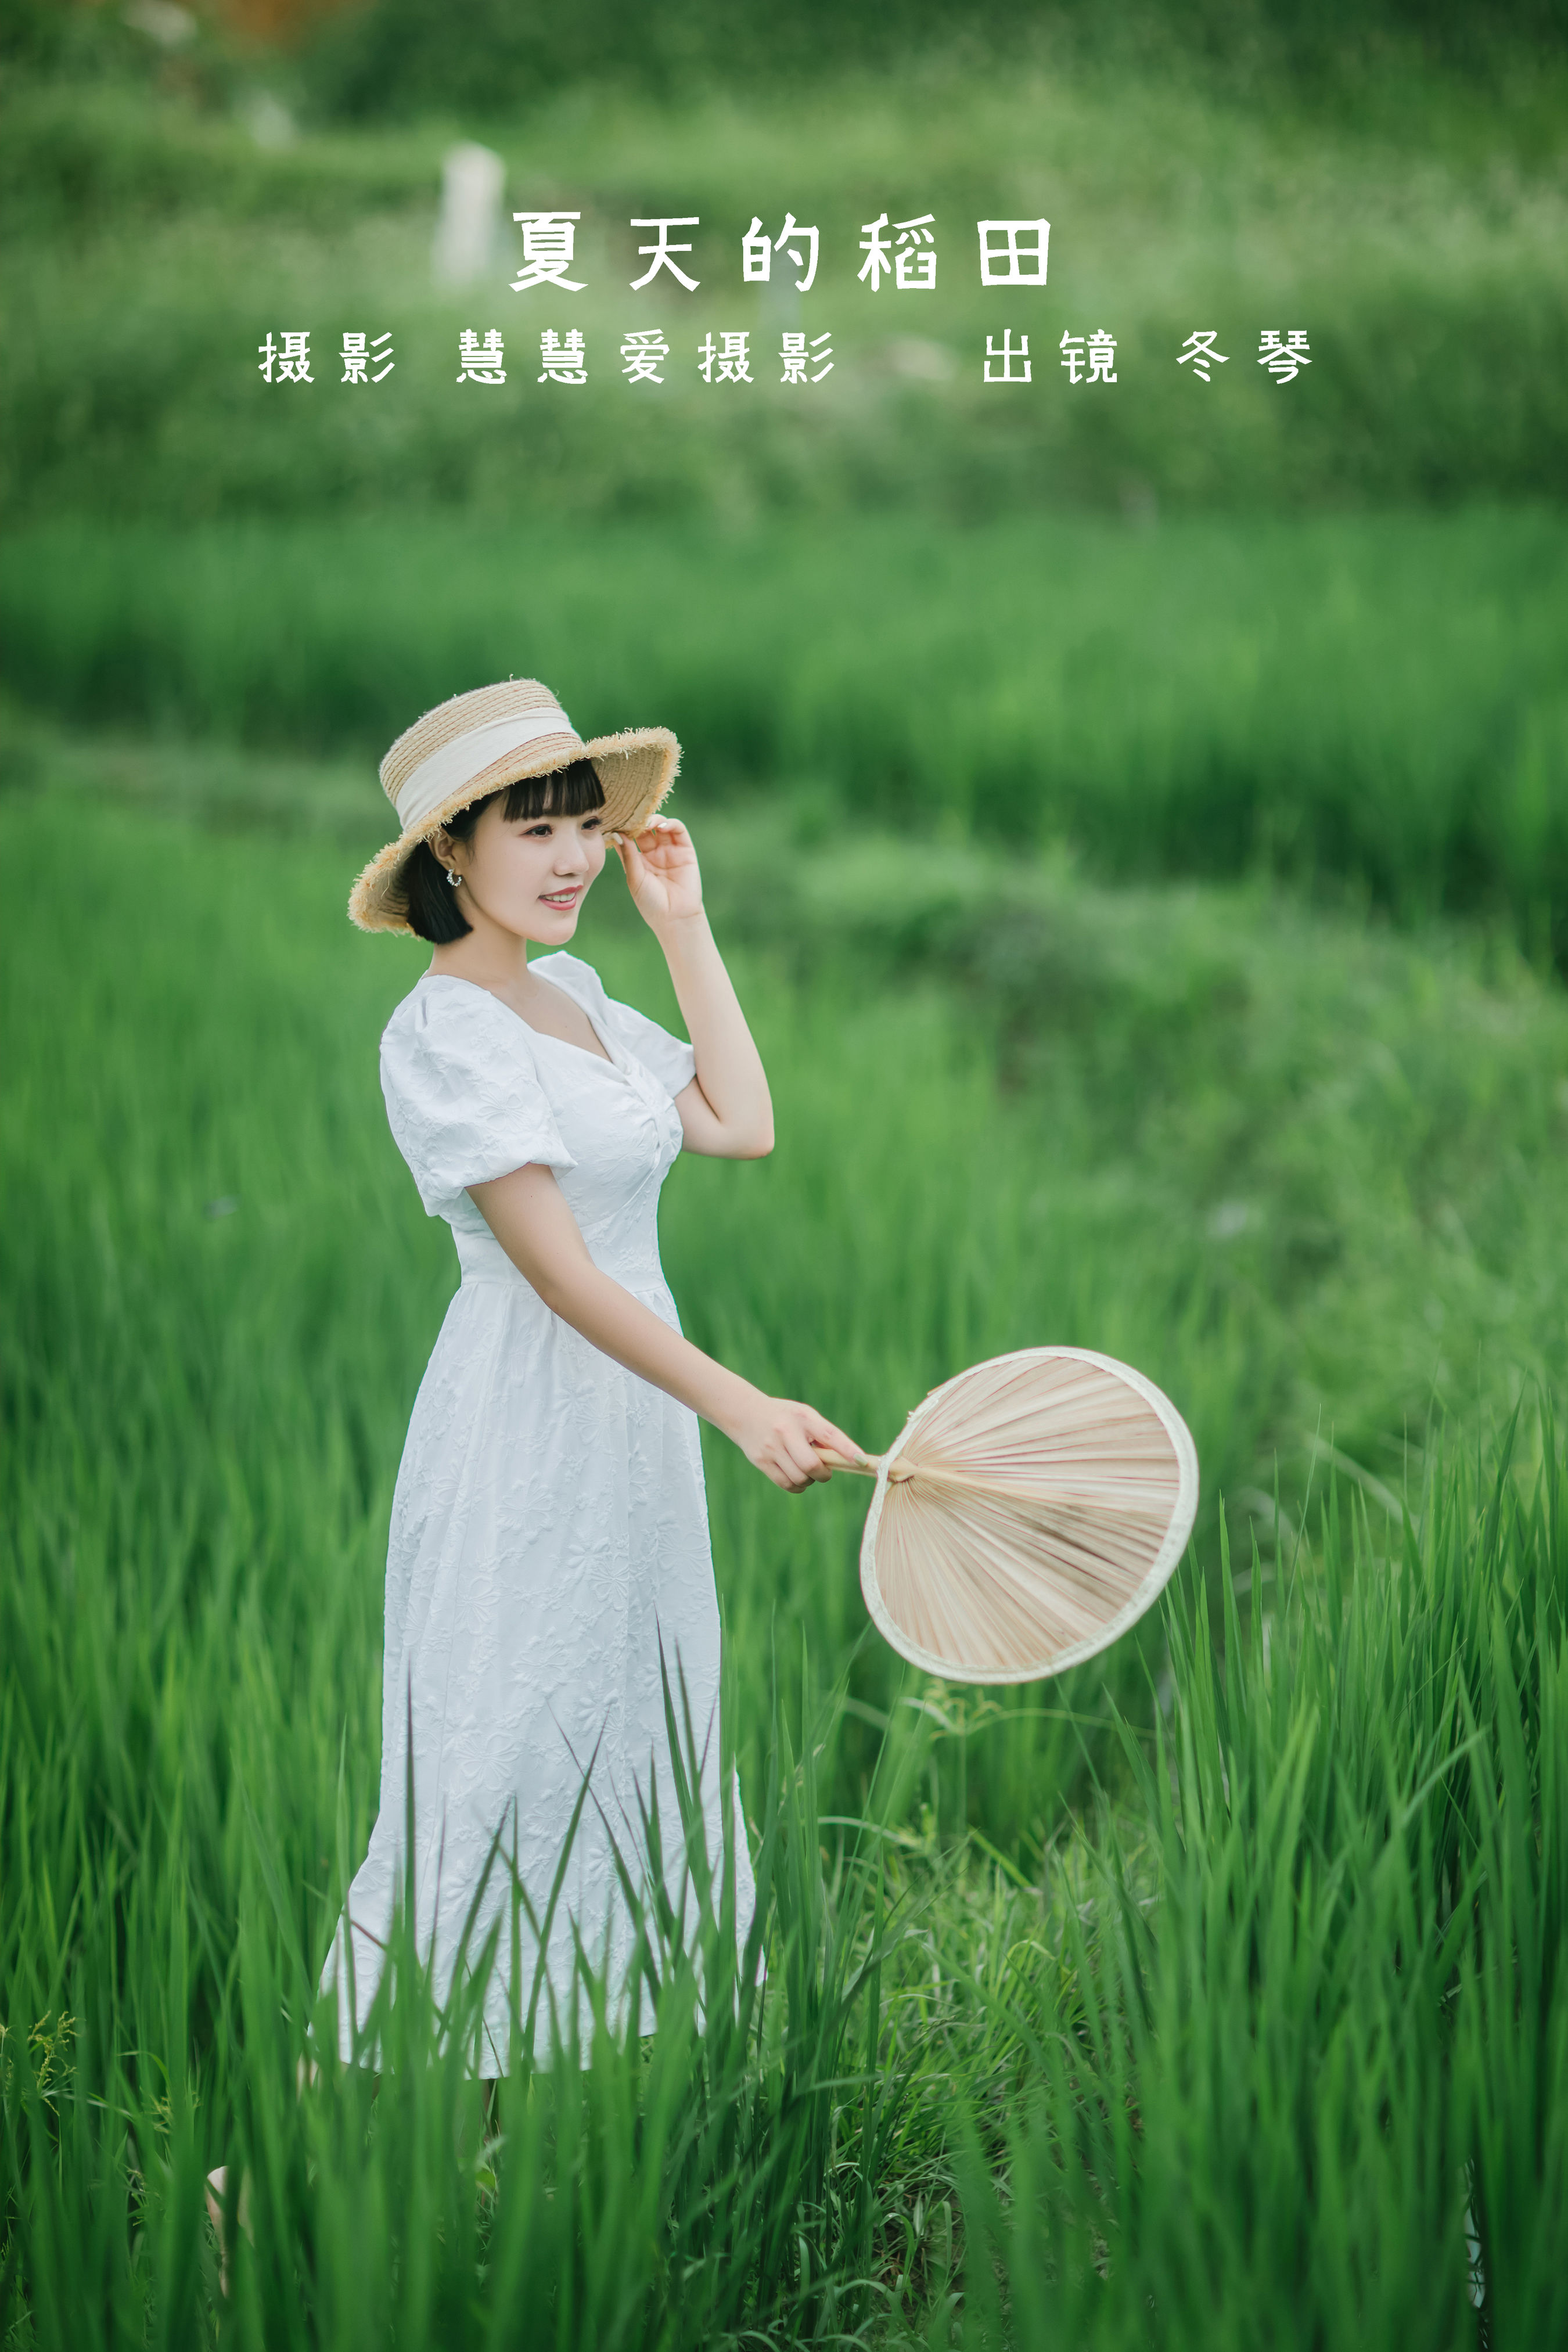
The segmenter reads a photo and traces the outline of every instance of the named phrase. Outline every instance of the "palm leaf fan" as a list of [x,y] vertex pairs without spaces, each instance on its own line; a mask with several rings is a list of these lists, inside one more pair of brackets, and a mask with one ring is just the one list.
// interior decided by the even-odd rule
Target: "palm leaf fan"
[[871,1617],[890,1644],[916,1665],[951,1681],[1005,1684],[1053,1675],[1106,1649],[1148,1609],[1166,1582],[1191,1533],[1200,1486],[1195,1449],[1184,1420],[1156,1386],[1131,1368],[1090,1350],[1050,1346],[1007,1354],[970,1368],[929,1393],[885,1455],[853,1462],[824,1447],[825,1460],[876,1477],[861,1549],[861,1585]]

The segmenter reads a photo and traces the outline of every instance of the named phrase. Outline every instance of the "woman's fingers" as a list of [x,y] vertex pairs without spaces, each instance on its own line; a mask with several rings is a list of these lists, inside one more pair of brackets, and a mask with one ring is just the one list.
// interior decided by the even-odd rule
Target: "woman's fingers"
[[832,1475],[829,1465],[823,1461],[818,1446],[822,1435],[830,1425],[810,1407],[797,1404],[792,1408],[788,1423],[789,1448],[792,1460],[808,1483],[823,1483]]
[[695,851],[685,827],[671,820],[656,820],[635,839],[639,853],[658,867],[679,870],[696,865]]
[[819,1459],[823,1452],[827,1452],[846,1462],[856,1465],[867,1465],[869,1459],[862,1447],[845,1432],[821,1414],[812,1412],[807,1422],[807,1433]]
[[799,1495],[812,1485],[829,1481],[834,1465],[824,1456],[826,1451],[851,1464],[866,1465],[868,1459],[860,1446],[843,1431],[810,1407],[795,1401],[772,1399],[759,1425],[753,1424],[754,1434],[740,1438],[752,1463],[784,1490]]
[[805,1484],[826,1483],[832,1475],[833,1464],[824,1458],[825,1449],[850,1463],[864,1463],[867,1458],[861,1447],[844,1432],[813,1409],[801,1406],[798,1420],[791,1423],[791,1459],[802,1474]]
[[800,1493],[810,1484],[825,1478],[828,1473],[813,1449],[797,1435],[780,1431],[775,1436],[768,1466],[776,1482],[791,1492]]
[[[668,897],[665,879],[644,855],[637,841],[627,835],[616,833],[607,836],[618,854],[630,895],[638,909],[647,917],[659,912]],[[650,846],[657,846],[657,837]]]

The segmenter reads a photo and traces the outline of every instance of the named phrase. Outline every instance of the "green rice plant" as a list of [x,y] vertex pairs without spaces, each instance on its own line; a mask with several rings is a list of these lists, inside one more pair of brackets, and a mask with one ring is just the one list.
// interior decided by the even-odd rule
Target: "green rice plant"
[[[1563,2322],[1548,2221],[1562,2187],[1562,1513],[1553,1439],[1529,1416],[1496,1448],[1521,1379],[1561,1370],[1561,996],[1496,948],[1393,939],[1265,895],[1100,890],[1063,868],[822,829],[819,804],[711,816],[699,831],[716,912],[774,1080],[781,1148],[754,1166],[681,1165],[669,1181],[663,1248],[693,1335],[779,1390],[816,1396],[876,1445],[930,1382],[972,1357],[1051,1336],[1106,1347],[1150,1368],[1193,1422],[1207,1483],[1194,1577],[1135,1642],[1056,1688],[980,1697],[914,1678],[865,1633],[854,1569],[864,1497],[845,1480],[797,1503],[710,1447],[706,1460],[743,1811],[763,1889],[765,1972],[736,1952],[722,1875],[647,1928],[660,2002],[648,2042],[584,2025],[581,2066],[517,2058],[490,2116],[408,1954],[376,2028],[397,2064],[344,2067],[315,1989],[378,1788],[379,1611],[388,1499],[410,1398],[453,1281],[446,1235],[424,1218],[384,1127],[374,1044],[423,957],[342,921],[352,848],[338,774],[170,753],[166,790],[205,823],[154,814],[162,754],[31,736],[29,790],[0,804],[5,917],[0,1456],[0,2326],[16,2345],[510,2344],[595,2342],[1035,2340],[1050,2319],[1086,2345],[1467,2339],[1466,2211],[1479,2239],[1493,2345],[1550,2342]],[[653,944],[605,898],[581,941],[614,991],[671,1018]],[[1309,1484],[1314,1424],[1346,1468],[1320,1522]],[[229,2167],[226,2298],[202,2185]],[[1426,1446],[1429,1395],[1478,1434]]]
[[1025,517],[959,535],[910,520],[714,530],[501,528],[458,520],[168,530],[55,526],[11,535],[0,573],[7,675],[16,692],[74,722],[109,720],[234,748],[350,751],[369,764],[420,710],[490,676],[542,675],[589,732],[641,713],[674,725],[686,749],[682,795],[764,798],[784,780],[821,793],[824,825],[892,824],[940,838],[962,832],[1024,852],[1064,842],[1106,878],[1269,872],[1331,890],[1358,889],[1407,920],[1467,910],[1507,918],[1534,956],[1559,953],[1568,863],[1568,707],[1562,696],[1556,615],[1567,585],[1562,526],[1543,511],[1281,521],[1189,520],[1144,534],[1102,521]]
[[[875,836],[801,845],[783,811],[773,823],[705,815],[698,828],[721,938],[734,959],[774,1083],[781,1143],[772,1160],[741,1168],[683,1161],[664,1202],[665,1258],[692,1336],[777,1391],[816,1397],[868,1445],[885,1445],[920,1395],[969,1360],[1049,1339],[1107,1349],[1149,1369],[1189,1417],[1205,1468],[1205,1546],[1223,1492],[1239,1540],[1252,1523],[1273,1546],[1272,1457],[1279,1454],[1289,1508],[1321,1442],[1397,1486],[1429,1410],[1505,1412],[1521,1374],[1561,1379],[1563,1290],[1555,1192],[1568,1034],[1558,998],[1501,956],[1386,941],[1264,898],[1102,894],[1063,875]],[[255,1678],[255,1719],[286,1706],[327,1785],[346,1735],[353,1834],[363,1839],[374,1785],[374,1672],[387,1505],[410,1401],[453,1283],[446,1232],[425,1219],[386,1131],[375,1078],[375,1035],[422,963],[412,943],[359,939],[341,917],[354,859],[330,831],[233,832],[249,814],[251,770],[196,759],[218,835],[47,797],[50,859],[79,877],[69,908],[18,884],[13,900],[5,1124],[8,1192],[26,1207],[8,1234],[6,1394],[27,1483],[16,1508],[17,1681],[47,1719],[50,1692],[102,1688],[110,1728],[89,1750],[93,1789],[123,1811],[149,1741],[183,1753],[198,1850],[217,1861],[228,1768],[222,1727],[153,1696],[176,1634],[196,1645],[181,1670],[204,1689]],[[855,1566],[865,1496],[845,1480],[796,1507],[710,1441],[706,1464],[722,1603],[742,1660],[745,1720],[766,1722],[762,1665],[786,1624],[825,1662],[853,1654],[850,1716],[828,1766],[833,1811],[859,1809],[880,1723],[917,1689],[865,1628]],[[952,1710],[927,1724],[922,1801],[943,1835],[971,1819],[1008,1849],[1038,1835],[1081,1769],[1074,1727],[1031,1704]],[[608,879],[581,943],[616,992],[677,1020],[660,959]],[[301,1820],[298,1854],[319,1888],[334,1840],[313,1802]],[[157,754],[128,765],[135,791],[185,788]],[[162,1596],[151,1619],[127,1618],[126,1581]],[[1069,1716],[1103,1705],[1099,1674],[1063,1701]],[[299,808],[339,780],[298,771]],[[1117,1687],[1133,1704],[1142,1672],[1130,1654]],[[1006,954],[989,977],[965,941]],[[59,1616],[47,1598],[62,1576],[75,1605]],[[65,753],[39,748],[45,783]]]
[[[666,1685],[678,1769],[676,1818],[640,1823],[651,1897],[636,1853],[624,1853],[624,1890],[639,1928],[626,1987],[607,1982],[578,1943],[585,2016],[569,2011],[537,2057],[531,2028],[541,1986],[514,1979],[515,2045],[491,2100],[469,2073],[494,1937],[438,2000],[404,1913],[393,1927],[383,1983],[340,2063],[335,1999],[316,2000],[264,1793],[248,1805],[220,2032],[202,2036],[188,2004],[193,1948],[177,1843],[143,1857],[158,1910],[155,1949],[139,1949],[133,1904],[118,2003],[114,1954],[85,1923],[62,1967],[84,1997],[70,2062],[59,2058],[60,2030],[6,2051],[0,2118],[0,2214],[5,2225],[5,2320],[38,2347],[207,2340],[215,2304],[225,2340],[246,2344],[480,2345],[528,2340],[600,2346],[840,2339],[867,2306],[871,2212],[899,2084],[877,2079],[880,2021],[874,1993],[856,2046],[862,1989],[894,1946],[866,1911],[879,1865],[851,1852],[826,1871],[809,1748],[799,1769],[775,1715],[774,1796],[757,1844],[758,1913],[738,1943],[732,1812],[712,1857],[693,1790],[700,1748]],[[22,1849],[9,1877],[16,1909],[2,1972],[6,2000],[26,2009],[44,1998],[45,1895],[26,1789],[10,1790]],[[215,2151],[227,2159],[218,2273],[204,2243],[202,2169]]]
[[[943,524],[1054,511],[1319,510],[1563,496],[1563,218],[1559,167],[1563,65],[1518,57],[1459,85],[1393,57],[1317,107],[1279,80],[1247,91],[1130,32],[1097,61],[1028,37],[1008,40],[1005,68],[903,51],[879,13],[876,67],[792,84],[682,85],[658,97],[599,81],[509,105],[490,75],[486,113],[354,133],[314,128],[266,153],[216,91],[207,106],[103,85],[7,81],[0,165],[9,246],[0,478],[12,515],[174,522],[462,509],[516,526],[659,520],[733,529],[761,516],[914,513]],[[501,237],[475,284],[433,288],[429,254],[442,151],[458,131],[485,136],[508,167]],[[941,275],[918,302],[859,284],[861,226],[889,209],[935,215]],[[566,205],[577,213],[578,295],[513,294],[514,207]],[[738,247],[751,220],[791,212],[822,228],[820,268],[809,290],[742,279]],[[1050,218],[1049,288],[1016,297],[979,282],[977,220]],[[638,295],[636,216],[697,215],[693,295],[667,283]],[[374,319],[395,338],[395,373],[377,390],[344,386],[336,356],[343,331]],[[832,336],[833,374],[805,390],[783,383],[778,334],[799,324]],[[704,383],[696,350],[709,328],[749,332],[753,363],[745,387]],[[312,332],[311,384],[265,383],[256,354],[279,326]],[[485,389],[457,382],[458,332],[505,329],[508,381]],[[1058,342],[1099,328],[1116,336],[1115,385],[1070,383]],[[584,383],[540,383],[538,334],[567,324],[587,335]],[[620,338],[651,322],[671,340],[662,383],[631,387],[620,376]],[[1286,387],[1258,364],[1262,331],[1308,332],[1310,366]],[[985,338],[1003,326],[1030,341],[1029,383],[986,383]],[[1226,364],[1196,388],[1178,354],[1199,321],[1215,327]],[[483,47],[437,39],[475,67]]]
[[1561,1761],[1568,1570],[1562,1512],[1564,1468],[1549,1421],[1516,1475],[1509,1451],[1472,1463],[1460,1448],[1426,1482],[1418,1514],[1384,1530],[1331,1492],[1317,1531],[1268,1591],[1255,1553],[1247,1622],[1226,1580],[1223,1652],[1215,1658],[1206,1612],[1172,1611],[1175,1706],[1148,1754],[1128,1735],[1141,1800],[1087,1833],[1081,1857],[1096,1891],[1087,1913],[1058,1911],[1082,2011],[1068,2032],[1039,2039],[1037,2076],[1020,2114],[973,2118],[966,2171],[966,2343],[1079,2341],[1098,2347],[1400,2342],[1523,2346],[1557,2339],[1568,2320],[1553,2220],[1568,2156]]

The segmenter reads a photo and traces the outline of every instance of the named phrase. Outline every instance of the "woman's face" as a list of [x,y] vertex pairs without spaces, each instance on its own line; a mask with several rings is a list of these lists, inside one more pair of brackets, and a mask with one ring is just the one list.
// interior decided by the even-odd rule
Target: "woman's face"
[[460,902],[470,925],[478,931],[487,921],[517,937],[557,947],[572,938],[586,891],[604,866],[605,853],[602,812],[507,820],[503,793],[487,804],[467,843],[441,836],[438,845],[446,863],[461,875]]

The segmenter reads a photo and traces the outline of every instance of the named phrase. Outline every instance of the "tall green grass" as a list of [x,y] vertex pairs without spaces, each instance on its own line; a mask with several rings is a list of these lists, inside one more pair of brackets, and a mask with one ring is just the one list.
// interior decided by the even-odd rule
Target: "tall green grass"
[[1249,1623],[1228,1580],[1221,1659],[1203,1614],[1171,1612],[1177,1710],[1148,1752],[1129,1739],[1140,1800],[1083,1846],[1085,1904],[1062,1904],[1058,1963],[1077,1997],[1070,2031],[1040,2036],[1027,2096],[970,2129],[966,2341],[1129,2346],[1530,2345],[1560,2340],[1568,2323],[1558,2223],[1568,2171],[1568,1833],[1563,1772],[1568,1675],[1564,1490],[1548,1457],[1521,1484],[1508,1458],[1456,1459],[1400,1525],[1328,1507],[1320,1529],[1264,1594],[1252,1561]]
[[644,718],[673,724],[686,746],[684,793],[804,780],[829,789],[847,816],[1073,846],[1103,876],[1273,872],[1359,887],[1403,916],[1475,910],[1507,916],[1534,953],[1563,952],[1568,887],[1568,725],[1557,617],[1568,594],[1568,539],[1546,512],[1279,521],[1192,520],[1147,531],[1042,517],[956,534],[908,520],[748,530],[504,529],[450,519],[180,531],[60,525],[12,534],[0,568],[0,619],[13,687],[74,721],[110,719],[237,745],[353,750],[368,762],[423,708],[495,675],[542,675],[590,732]]
[[[1065,875],[875,836],[801,840],[822,815],[804,811],[698,822],[712,903],[765,1049],[780,1112],[780,1150],[752,1167],[682,1163],[665,1198],[665,1256],[692,1335],[775,1391],[815,1397],[868,1444],[885,1444],[921,1393],[968,1360],[1047,1338],[1107,1348],[1145,1366],[1179,1400],[1206,1463],[1208,1528],[1219,1492],[1271,1532],[1274,1458],[1290,1504],[1324,1442],[1396,1485],[1429,1412],[1508,1409],[1522,1379],[1568,1376],[1557,1200],[1568,1026],[1559,997],[1507,958],[1382,940],[1263,896],[1103,895]],[[389,1490],[410,1402],[453,1281],[446,1229],[425,1219],[385,1129],[374,1068],[376,1034],[424,961],[416,945],[353,934],[341,911],[357,856],[323,832],[212,834],[100,810],[47,783],[67,755],[37,747],[50,868],[75,877],[68,904],[22,886],[26,856],[14,859],[5,1132],[9,1192],[27,1204],[7,1273],[13,1391],[54,1545],[69,1542],[64,1512],[94,1528],[93,1558],[132,1546],[139,1579],[194,1578],[216,1640],[241,1605],[293,1622],[295,1572],[308,1560],[330,1618],[302,1642],[294,1705],[335,1751],[345,1654],[374,1636]],[[863,1498],[844,1481],[796,1507],[714,1440],[708,1470],[723,1594],[742,1659],[745,1718],[763,1721],[776,1625],[805,1633],[819,1660],[842,1658],[865,1624],[853,1566]],[[994,1839],[1038,1838],[1076,1744],[1047,1725],[984,1714],[970,1803]],[[611,875],[589,908],[580,941],[616,991],[677,1018],[658,953]],[[879,1644],[858,1657],[853,1696],[880,1716],[904,1689]],[[832,1801],[857,1804],[868,1755],[849,1737]],[[231,762],[213,818],[243,822],[250,772]],[[953,1825],[956,1765],[948,1758],[934,1810]],[[165,1433],[188,1423],[200,1439],[175,1471]],[[28,803],[14,801],[4,824],[20,844]],[[114,1620],[112,1587],[86,1613]]]
[[[800,837],[821,811],[704,828],[718,921],[731,938],[770,877],[783,898],[734,957],[773,1073],[783,1141],[773,1162],[677,1170],[665,1253],[690,1329],[760,1380],[811,1396],[879,1444],[925,1384],[980,1353],[1049,1336],[1101,1344],[1150,1368],[1192,1419],[1205,1472],[1201,1564],[1140,1645],[1014,1704],[920,1683],[864,1641],[850,1481],[795,1503],[713,1445],[707,1459],[745,1810],[763,1868],[766,1974],[735,1962],[721,1884],[679,1931],[649,1919],[658,2032],[509,2080],[489,2119],[407,1964],[381,2094],[333,2065],[297,2094],[318,1969],[376,1791],[380,1584],[389,1491],[407,1409],[452,1274],[384,1131],[374,1035],[420,958],[342,923],[349,856],[323,831],[207,833],[47,789],[62,753],[42,746],[33,790],[0,810],[7,880],[3,1577],[0,1580],[0,2309],[17,2345],[466,2344],[882,2340],[1037,2341],[1044,2310],[1091,2346],[1466,2340],[1465,2208],[1481,2235],[1492,2346],[1540,2344],[1562,2326],[1548,2223],[1563,2177],[1562,1465],[1530,1419],[1505,1457],[1421,1451],[1424,1370],[1452,1349],[1448,1391],[1482,1428],[1507,1410],[1521,1370],[1563,1372],[1553,1073],[1568,1070],[1562,1003],[1524,974],[1237,897],[1103,898],[1067,876]],[[658,1007],[657,957],[607,899],[582,940],[616,989]],[[1312,1387],[1363,1505],[1316,1516]],[[200,2179],[230,2164],[231,2296],[220,2295]],[[1005,973],[1055,949],[1059,980],[1024,1028]],[[1230,1575],[1217,1493],[1263,1540]],[[1332,1168],[1338,1260],[1303,1216]]]

